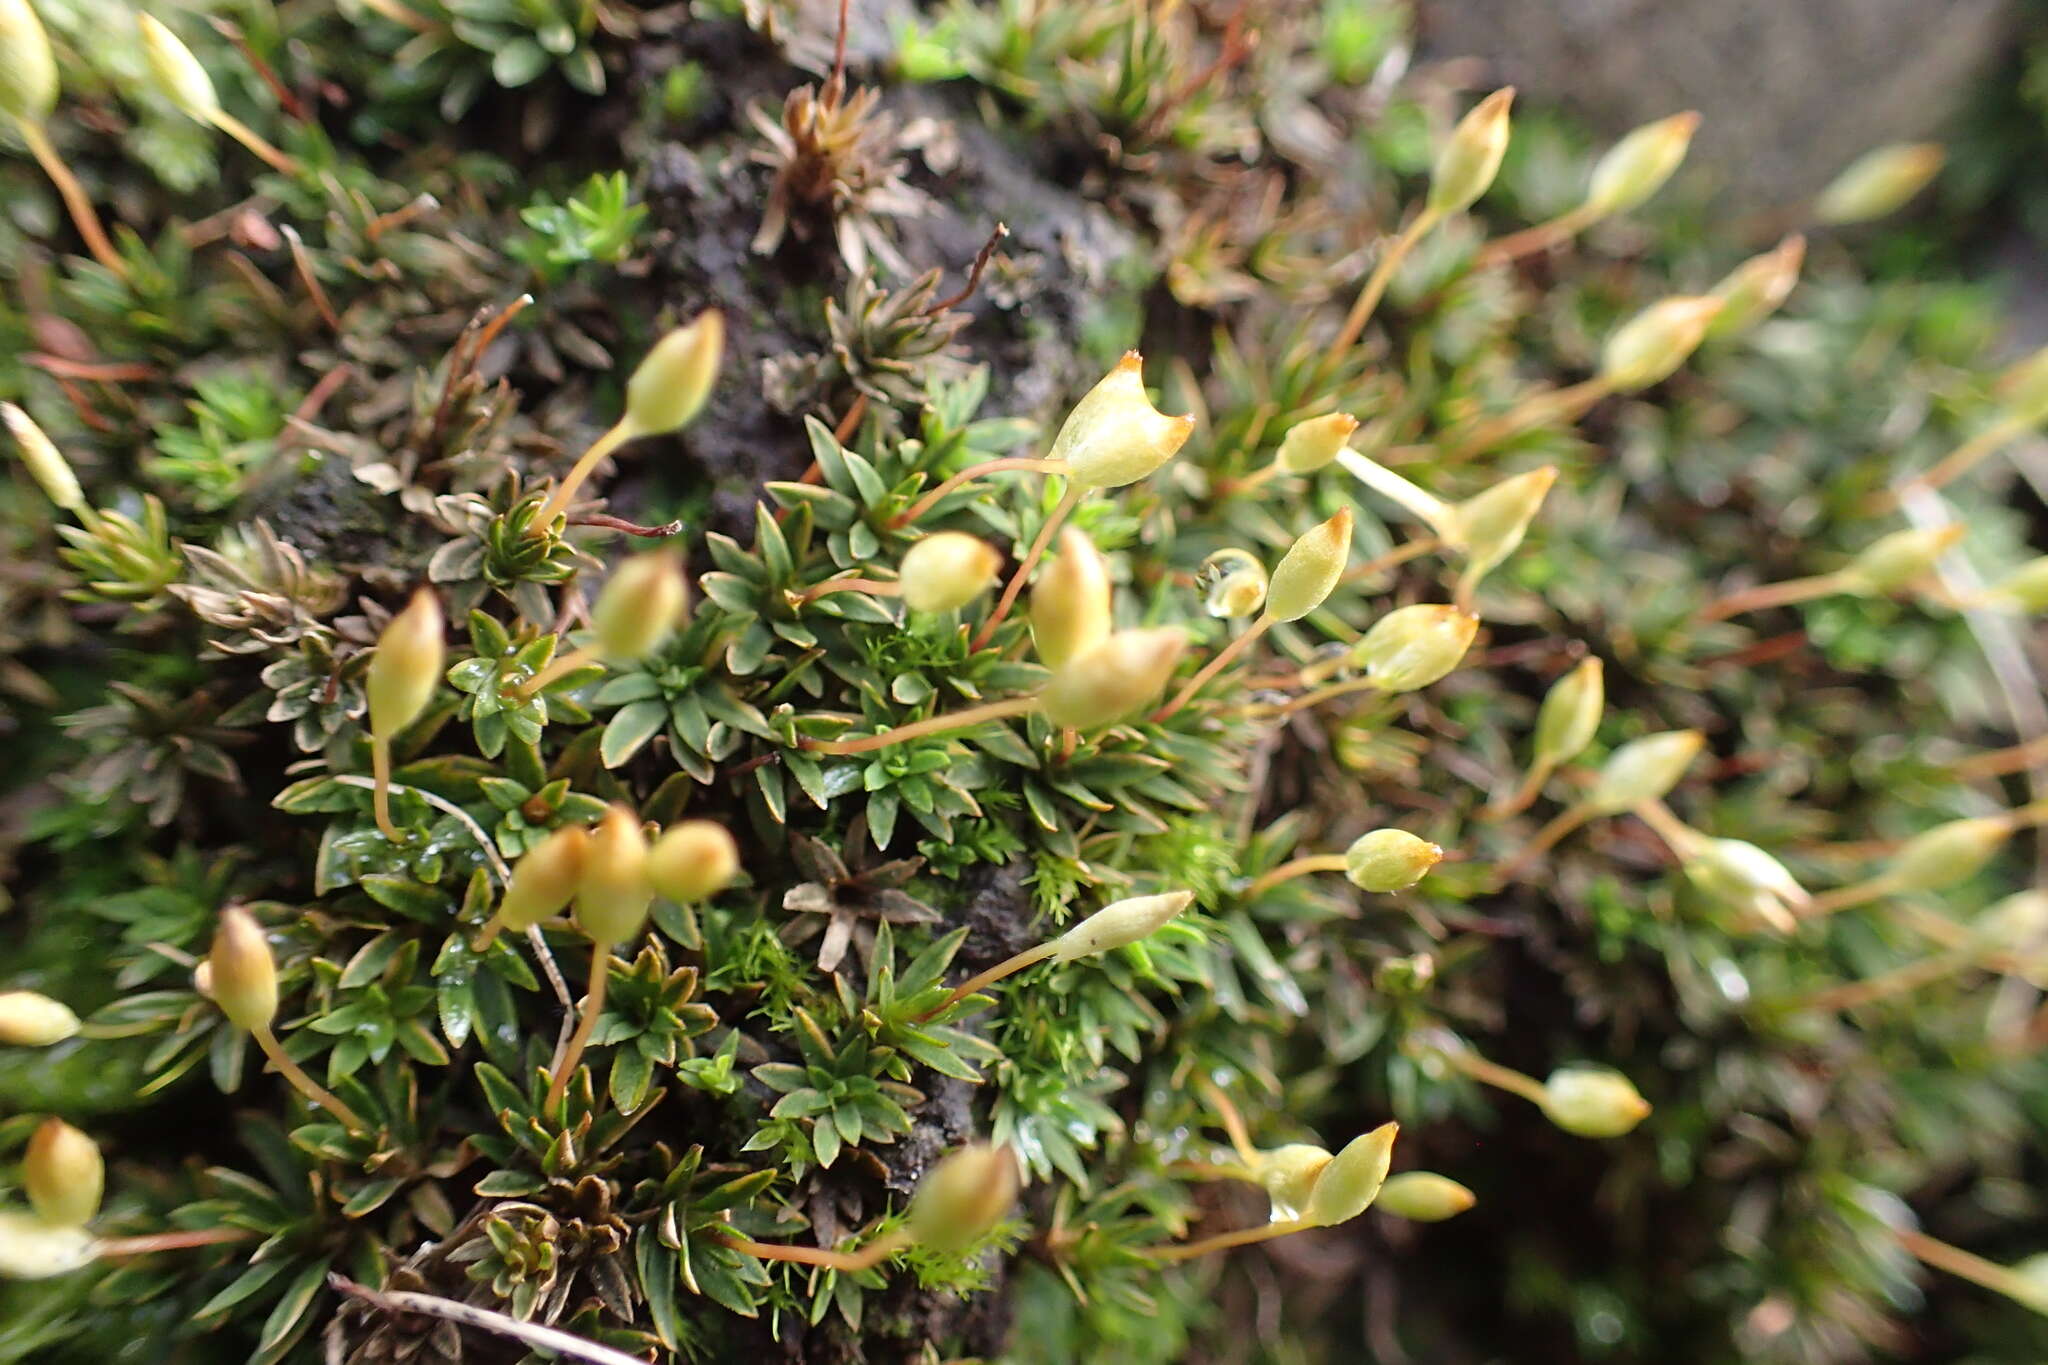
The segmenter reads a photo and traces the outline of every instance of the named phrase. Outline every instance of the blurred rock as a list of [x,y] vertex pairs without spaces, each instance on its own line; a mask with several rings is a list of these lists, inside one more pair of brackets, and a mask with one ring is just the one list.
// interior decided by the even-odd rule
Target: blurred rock
[[1680,109],[1698,109],[1705,120],[1692,157],[1722,184],[1733,208],[1782,204],[1813,192],[1856,155],[1882,143],[1938,137],[1969,96],[1972,85],[2005,54],[2011,33],[2012,0],[1417,0],[1424,44],[1437,57],[1474,56],[1490,63],[1489,78],[1517,85],[1533,100],[1564,105],[1616,133]]

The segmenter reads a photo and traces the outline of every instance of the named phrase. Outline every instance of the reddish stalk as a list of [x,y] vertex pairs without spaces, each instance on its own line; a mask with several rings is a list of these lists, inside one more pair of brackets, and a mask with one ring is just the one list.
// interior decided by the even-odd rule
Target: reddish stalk
[[110,242],[89,195],[58,154],[41,124],[26,118],[16,120],[19,133],[33,156],[57,189],[74,224],[90,253],[99,264],[125,283],[129,278],[128,266]]
[[1298,857],[1271,869],[1248,884],[1242,894],[1243,899],[1252,900],[1274,887],[1301,876],[1327,872],[1344,872],[1349,864],[1342,853]]
[[1155,711],[1149,719],[1156,724],[1170,717],[1191,701],[1205,684],[1266,632],[1274,624],[1272,616],[1262,614],[1247,631],[1228,644],[1184,686],[1173,699]]
[[1085,491],[1080,484],[1071,482],[1041,527],[1027,554],[1011,577],[1000,599],[971,642],[970,649],[979,650],[988,643],[1013,606],[1034,568],[1042,558],[1053,536],[1071,513]]
[[915,521],[947,495],[971,480],[995,473],[1022,470],[1051,474],[1066,473],[1066,462],[1024,457],[1006,457],[985,462],[965,469],[943,481],[889,521],[889,529],[898,529]]
[[551,1068],[551,1080],[543,1105],[543,1113],[552,1112],[563,1097],[570,1076],[579,1064],[603,1008],[607,994],[611,949],[611,944],[593,941],[591,968],[587,990],[576,1029],[562,1049]]
[[1036,696],[1024,696],[989,703],[893,728],[875,735],[849,740],[822,740],[805,737],[800,739],[799,747],[806,751],[839,755],[848,755],[871,751],[919,737],[970,727],[989,721],[1027,713],[1037,706]]
[[939,1005],[919,1016],[917,1022],[923,1022],[943,1012],[957,1002],[998,981],[1052,956],[1057,949],[1050,941],[1020,952],[957,985]]
[[102,1240],[95,1245],[98,1259],[113,1259],[152,1254],[158,1252],[234,1243],[253,1240],[256,1234],[240,1228],[210,1228]]

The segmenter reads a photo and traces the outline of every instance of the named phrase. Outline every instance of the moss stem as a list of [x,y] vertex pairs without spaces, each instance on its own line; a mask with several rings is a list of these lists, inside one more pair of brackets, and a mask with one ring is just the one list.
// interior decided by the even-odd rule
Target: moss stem
[[1233,1150],[1246,1168],[1255,1168],[1260,1157],[1250,1138],[1249,1131],[1241,1112],[1223,1089],[1210,1077],[1204,1075],[1197,1078],[1197,1086],[1205,1100],[1216,1113],[1230,1140]]
[[858,591],[874,596],[898,596],[902,590],[901,582],[870,579],[854,575],[850,575],[823,580],[792,596],[792,605],[802,605],[831,594],[850,591]]
[[1901,486],[1882,495],[1878,510],[1894,510],[1913,492],[1931,492],[1942,488],[2027,431],[2030,424],[2008,413],[1964,441],[1927,470],[1911,477]]
[[1025,696],[1002,700],[936,716],[920,721],[892,728],[874,735],[848,740],[821,740],[803,736],[798,746],[805,751],[841,755],[847,755],[871,751],[927,735],[965,728],[989,721],[1028,713],[1038,705],[1036,696]]
[[968,467],[943,481],[889,521],[889,529],[898,529],[915,521],[946,496],[969,481],[996,473],[1010,471],[1032,471],[1050,474],[1065,474],[1068,467],[1065,461],[1023,457],[1007,457],[988,461]]
[[1751,612],[1803,602],[1842,591],[1845,579],[1841,573],[1830,573],[1759,585],[1725,595],[1701,608],[1697,620],[1716,621]]
[[1465,1048],[1458,1048],[1442,1053],[1448,1063],[1473,1080],[1512,1093],[1540,1106],[1546,1103],[1547,1095],[1543,1084],[1527,1074],[1494,1063]]
[[1245,632],[1224,646],[1181,690],[1173,699],[1156,710],[1149,719],[1156,724],[1169,718],[1188,704],[1207,682],[1242,653],[1275,623],[1269,614],[1262,614]]
[[74,224],[90,253],[99,264],[125,282],[129,279],[129,268],[110,242],[90,197],[57,152],[42,124],[30,119],[17,117],[17,127],[31,154],[57,189]]
[[618,447],[638,435],[627,416],[622,418],[598,438],[574,464],[562,481],[528,524],[528,535],[545,535],[555,518],[566,509],[599,462]]
[[1348,865],[1344,854],[1325,854],[1299,857],[1271,869],[1248,884],[1242,894],[1242,900],[1251,901],[1274,887],[1301,876],[1327,872],[1344,872]]
[[1501,416],[1478,423],[1441,453],[1444,462],[1460,460],[1485,451],[1547,420],[1571,421],[1614,390],[1609,380],[1596,376],[1563,389],[1544,391],[1525,398]]
[[1340,581],[1346,584],[1357,582],[1436,550],[1441,546],[1440,537],[1431,535],[1413,540],[1347,570]]
[[1593,817],[1594,813],[1590,807],[1582,804],[1567,808],[1542,827],[1529,843],[1495,870],[1495,887],[1504,887],[1518,881],[1528,868],[1559,842]]
[[392,769],[392,758],[389,738],[372,733],[370,743],[373,777],[373,811],[378,828],[389,841],[402,844],[406,837],[396,826],[391,815],[390,796]]
[[258,1235],[242,1228],[217,1227],[205,1229],[175,1231],[125,1238],[106,1239],[97,1243],[95,1250],[99,1259],[117,1259],[168,1251],[249,1241]]
[[1259,1243],[1309,1229],[1315,1225],[1305,1220],[1296,1219],[1242,1229],[1205,1238],[1193,1242],[1136,1248],[1138,1253],[1160,1262],[1170,1263],[1183,1261],[1218,1251]]
[[1023,560],[1014,572],[998,602],[973,639],[970,648],[977,651],[986,645],[1011,609],[1033,570],[1049,546],[1054,535],[1078,504],[1085,491],[1079,483],[1071,481],[1051,513],[1046,518]]
[[1891,874],[1880,874],[1866,880],[1817,895],[1803,908],[1795,912],[1801,919],[1818,919],[1865,904],[1888,895],[1898,889],[1897,881]]
[[961,1000],[1000,980],[1050,957],[1057,951],[1056,941],[1047,941],[1013,955],[956,986],[939,1005],[919,1016],[916,1022],[923,1022],[936,1016]]
[[353,1133],[368,1133],[371,1129],[353,1110],[313,1079],[286,1054],[268,1025],[260,1024],[251,1030],[251,1036],[274,1068],[296,1089],[310,1101],[326,1110]]
[[1442,219],[1440,213],[1426,207],[1387,246],[1354,301],[1340,329],[1314,374],[1310,390],[1323,385],[1356,343],[1376,310],[1395,272],[1415,246]]
[[1582,204],[1547,221],[1521,230],[1485,244],[1474,256],[1475,266],[1488,266],[1503,263],[1550,248],[1572,238],[1601,217],[1598,209]]
[[1555,770],[1555,762],[1540,758],[1533,761],[1526,775],[1514,791],[1505,800],[1490,804],[1480,811],[1481,818],[1491,821],[1497,821],[1519,813],[1533,803]]
[[2026,1302],[2030,1300],[2030,1287],[2027,1281],[2009,1268],[1973,1254],[1915,1230],[1895,1228],[1894,1235],[1907,1251],[1922,1262],[1993,1291]]
[[210,116],[212,123],[283,175],[297,176],[301,168],[298,161],[261,136],[238,118],[220,109],[215,109]]
[[603,1008],[607,994],[612,944],[593,940],[590,972],[586,995],[582,1003],[577,1026],[551,1068],[551,1080],[543,1105],[543,1113],[551,1113],[563,1097],[569,1078],[579,1064]]
[[1919,988],[1966,969],[1975,963],[1978,954],[1965,947],[1935,954],[1859,981],[1850,982],[1812,993],[1787,1003],[1783,1008],[1789,1011],[1835,1012],[1868,1004]]
[[556,679],[584,666],[601,661],[593,651],[583,648],[575,648],[554,658],[549,664],[531,678],[513,687],[502,689],[502,693],[522,703],[532,698]]
[[718,1233],[719,1240],[733,1249],[760,1259],[775,1260],[823,1267],[850,1272],[867,1270],[910,1244],[908,1234],[899,1230],[883,1236],[856,1251],[848,1252],[822,1248],[784,1245],[760,1242],[727,1232]]

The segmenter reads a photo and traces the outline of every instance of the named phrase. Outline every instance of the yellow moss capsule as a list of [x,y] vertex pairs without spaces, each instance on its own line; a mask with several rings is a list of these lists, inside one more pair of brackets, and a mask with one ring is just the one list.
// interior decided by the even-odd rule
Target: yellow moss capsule
[[639,818],[629,808],[614,802],[600,820],[587,845],[575,898],[575,919],[591,941],[608,946],[627,942],[642,929],[655,893],[648,874],[648,845]]
[[1647,307],[1616,330],[1603,347],[1599,373],[1601,379],[1618,392],[1632,392],[1656,384],[1677,370],[1701,343],[1713,319],[1724,307],[1722,300],[1711,296],[1683,296],[1665,299]]
[[2048,554],[2030,560],[1995,581],[1986,591],[1993,600],[2011,608],[2030,613],[2048,610]]
[[1379,619],[1351,651],[1352,666],[1362,668],[1378,689],[1392,693],[1412,691],[1431,685],[1456,669],[1477,633],[1478,617],[1453,605],[1419,604],[1395,609]]
[[1783,933],[1795,928],[1795,914],[1811,902],[1811,896],[1778,860],[1756,845],[1733,839],[1707,838],[1699,840],[1685,855],[1683,873],[1702,894],[1767,923]]
[[1334,1158],[1328,1150],[1312,1144],[1295,1143],[1260,1153],[1253,1172],[1275,1207],[1275,1213],[1283,1217],[1299,1217],[1306,1209],[1317,1180]]
[[15,990],[0,993],[0,1045],[39,1047],[52,1045],[76,1035],[81,1021],[69,1007],[58,1001],[33,991]]
[[1314,472],[1333,461],[1346,447],[1348,441],[1359,425],[1358,419],[1351,414],[1339,412],[1313,418],[1297,423],[1286,432],[1276,453],[1274,462],[1288,474],[1303,475]]
[[37,1280],[69,1273],[91,1264],[98,1255],[96,1239],[80,1226],[50,1224],[31,1213],[0,1210],[0,1279]]
[[1908,840],[1896,853],[1887,869],[1889,879],[1902,891],[1931,891],[1944,889],[1968,880],[1990,862],[2011,836],[2011,822],[1997,817],[1957,819],[1934,827]]
[[1742,335],[1778,309],[1798,282],[1806,245],[1804,237],[1795,233],[1782,240],[1775,248],[1745,260],[1716,285],[1710,294],[1724,305],[1707,327],[1709,338],[1728,338]]
[[1085,488],[1117,488],[1147,477],[1175,455],[1194,429],[1192,417],[1163,415],[1152,403],[1143,385],[1141,356],[1135,351],[1127,352],[1115,368],[1079,401],[1058,432],[1048,456],[1065,462],[1074,481]]
[[670,550],[631,557],[614,572],[592,607],[591,618],[599,655],[609,662],[622,663],[649,656],[660,648],[673,632],[687,605],[688,593],[679,556]]
[[722,313],[708,309],[691,322],[667,333],[649,350],[627,383],[625,423],[634,436],[656,435],[679,429],[694,421],[707,402],[722,363],[725,335]]
[[1543,1113],[1558,1127],[1577,1136],[1593,1138],[1618,1137],[1631,1131],[1653,1110],[1626,1077],[1610,1069],[1595,1067],[1566,1067],[1553,1072],[1544,1084]]
[[1894,144],[1876,149],[1855,160],[1821,191],[1813,203],[1815,220],[1834,227],[1885,217],[1904,206],[1928,184],[1943,166],[1946,154],[1940,143]]
[[1280,622],[1297,620],[1320,606],[1337,584],[1349,558],[1353,520],[1351,509],[1347,506],[1322,523],[1297,538],[1273,570],[1266,595],[1265,614]]
[[1510,109],[1515,91],[1509,86],[1490,94],[1463,117],[1435,163],[1426,208],[1437,216],[1460,212],[1476,202],[1494,182],[1507,147],[1511,131]]
[[392,618],[380,635],[366,674],[371,733],[388,739],[412,723],[424,710],[440,683],[445,662],[444,620],[440,604],[432,590],[421,586],[404,609]]
[[31,1206],[46,1223],[57,1226],[84,1226],[99,1212],[104,1186],[104,1163],[99,1149],[89,1135],[53,1116],[37,1127],[28,1144],[23,1163],[24,1184]]
[[1112,632],[1112,591],[1106,562],[1084,532],[1070,525],[1061,531],[1058,556],[1039,574],[1031,590],[1029,613],[1035,651],[1048,667],[1057,669],[1106,641]]
[[232,1023],[248,1032],[267,1027],[277,1012],[278,990],[276,964],[263,930],[248,912],[234,905],[222,910],[206,964],[207,982],[212,998]]
[[[86,509],[87,504],[75,474],[68,463],[40,427],[20,408],[10,403],[0,403],[0,417],[16,441],[24,464],[51,502],[61,509],[78,514]],[[0,0],[1,10],[10,0]]]
[[1961,540],[1966,528],[1960,523],[1951,523],[1937,528],[1902,530],[1885,535],[1856,555],[1844,572],[1844,590],[1861,595],[1880,596],[1897,592],[1932,573],[1941,556]]
[[1591,655],[1552,685],[1539,710],[1534,740],[1535,760],[1553,765],[1561,764],[1580,754],[1592,741],[1604,712],[1604,662]]
[[1121,899],[1081,921],[1054,940],[1055,950],[1051,960],[1057,963],[1095,955],[1144,939],[1175,918],[1193,902],[1193,893],[1185,891]]
[[2019,1304],[2037,1313],[2048,1315],[2048,1253],[2036,1253],[2011,1266],[2010,1288],[2002,1291]]
[[1411,1221],[1430,1223],[1445,1221],[1471,1208],[1477,1200],[1472,1191],[1458,1182],[1436,1173],[1424,1171],[1410,1171],[1388,1177],[1373,1205],[1384,1213]]
[[506,928],[521,932],[563,911],[579,888],[590,837],[582,826],[568,826],[554,831],[518,859],[496,913]]
[[1225,619],[1244,619],[1257,615],[1265,605],[1270,581],[1265,567],[1247,551],[1233,547],[1213,552],[1205,559],[1196,579],[1197,587],[1203,590],[1206,610],[1213,616]]
[[1383,828],[1361,835],[1345,852],[1345,877],[1355,885],[1369,892],[1386,893],[1405,889],[1419,882],[1444,856],[1440,846],[1398,828]]
[[1084,654],[1055,669],[1047,686],[1037,695],[1041,710],[1054,724],[1077,729],[1093,729],[1129,716],[1160,695],[1185,650],[1188,638],[1179,627],[1156,627],[1117,632]]
[[939,1160],[921,1180],[906,1216],[906,1227],[916,1244],[947,1252],[965,1252],[994,1229],[1016,1202],[1020,1179],[1016,1160],[1008,1148],[977,1144],[958,1149]]
[[47,34],[28,0],[0,0],[0,114],[39,125],[54,109],[59,95],[59,76]]
[[1002,563],[1002,555],[982,539],[962,532],[944,531],[925,536],[910,547],[902,559],[899,576],[903,601],[911,610],[934,613],[954,610],[967,604],[993,584]]
[[670,827],[655,841],[648,855],[647,872],[656,892],[677,903],[691,903],[711,898],[732,883],[739,871],[739,856],[736,842],[726,826],[708,820],[687,820]]
[[2014,954],[2035,952],[2048,945],[2048,891],[2028,890],[2006,896],[1987,909],[1975,923],[1974,932],[1990,949]]
[[1481,574],[1504,561],[1521,543],[1557,477],[1557,467],[1546,465],[1503,480],[1450,509],[1447,540],[1464,553],[1471,573]]
[[1633,740],[1616,749],[1604,764],[1584,804],[1598,814],[1618,814],[1664,796],[1678,783],[1704,746],[1704,736],[1696,730],[1659,733]]
[[1347,1144],[1324,1169],[1312,1189],[1304,1215],[1315,1226],[1333,1226],[1357,1217],[1376,1200],[1388,1176],[1393,1146],[1399,1130],[1398,1123],[1388,1122]]
[[2005,410],[2030,425],[2038,425],[2048,418],[2048,347],[2043,347],[2007,367],[2001,374],[1995,386],[1996,396]]
[[1639,127],[1623,137],[1595,165],[1584,207],[1603,216],[1632,209],[1656,194],[1682,164],[1700,120],[1699,113],[1688,111]]
[[139,13],[137,20],[149,72],[155,88],[185,115],[202,123],[211,122],[220,109],[217,93],[207,72],[194,54],[171,30],[152,15]]

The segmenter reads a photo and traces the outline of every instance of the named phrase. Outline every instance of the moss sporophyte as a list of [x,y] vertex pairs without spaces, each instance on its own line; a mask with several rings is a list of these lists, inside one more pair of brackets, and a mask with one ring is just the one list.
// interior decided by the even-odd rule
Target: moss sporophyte
[[[2007,1174],[2035,1168],[2048,905],[2019,864],[2048,814],[2027,616],[2048,604],[2048,563],[1994,461],[2048,418],[2048,351],[1989,367],[1985,292],[1857,268],[1830,228],[1891,213],[1928,184],[1939,149],[1882,148],[1761,235],[1673,221],[1699,116],[1673,112],[1602,146],[1420,66],[1385,6],[947,5],[886,34],[861,14],[424,0],[110,26],[41,0],[0,0],[0,108],[28,157],[2,168],[22,251],[0,302],[0,415],[17,458],[0,490],[0,726],[21,757],[0,842],[18,948],[0,960],[1,1275],[0,1353],[388,1362],[435,1358],[1171,1361],[1242,1304],[1277,1358],[1496,1358],[1567,1331],[1643,1357],[1843,1363],[1908,1342],[1927,1266],[2039,1313],[2046,1271],[1973,1253],[2042,1235]],[[1556,1250],[1566,1220],[1592,1257],[1637,1245],[1683,1248],[1686,1303]],[[2020,1314],[1955,1316],[1957,1351],[2036,1359],[2041,1330]],[[1348,1276],[1371,1311],[1302,1309]]]

